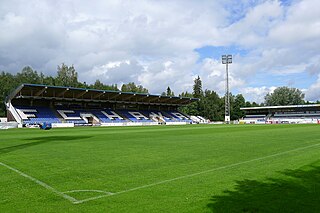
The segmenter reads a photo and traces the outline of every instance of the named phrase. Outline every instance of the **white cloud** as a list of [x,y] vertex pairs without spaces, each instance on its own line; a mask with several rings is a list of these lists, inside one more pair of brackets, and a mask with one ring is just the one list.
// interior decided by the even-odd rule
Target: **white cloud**
[[166,60],[153,62],[148,64],[145,68],[143,72],[139,75],[138,82],[147,87],[148,88],[152,88],[150,92],[160,93],[166,90],[169,85],[171,89],[176,94],[192,89],[194,75],[193,71],[196,66],[195,64],[197,59],[197,54],[191,54],[181,58],[174,58],[171,60]]
[[244,18],[233,24],[225,29],[223,33],[227,35],[226,41],[227,40],[231,43],[236,43],[249,48],[252,48],[263,43],[265,38],[269,31],[277,22],[279,18],[281,18],[283,12],[279,2],[277,1],[267,1],[255,7],[248,11]]
[[311,101],[315,101],[320,100],[320,74],[319,74],[316,82],[309,87],[305,92],[306,99]]
[[262,103],[264,102],[264,98],[268,93],[272,93],[276,88],[277,87],[268,87],[262,86],[264,87],[247,87],[240,90],[240,91],[247,99],[247,100],[251,101],[255,101],[257,103]]
[[176,94],[187,90],[191,92],[194,78],[198,75],[202,78],[204,88],[217,91],[220,95],[224,94],[225,67],[216,59],[200,57],[194,50],[206,46],[235,46],[246,51],[246,54],[234,54],[234,62],[230,67],[230,91],[238,91],[243,93],[247,99],[259,102],[264,101],[260,98],[275,85],[282,85],[288,82],[295,83],[291,76],[308,73],[310,88],[307,84],[307,98],[319,99],[317,90],[320,79],[319,75],[320,21],[319,12],[320,2],[316,0],[292,1],[288,7],[276,0],[243,1],[220,0],[188,1],[179,0],[147,1],[96,0],[92,1],[48,1],[31,0],[27,2],[22,0],[2,0],[0,11],[0,27],[3,31],[0,35],[0,69],[12,72],[20,71],[24,65],[30,65],[43,73],[55,75],[57,65],[62,63],[73,64],[79,73],[80,80],[91,84],[98,78],[103,82],[109,84],[120,84],[133,81],[146,87],[153,93],[162,93],[169,85]]
[[90,71],[85,73],[82,77],[83,78],[88,80],[92,82],[96,79],[101,79],[99,80],[110,84],[115,84],[113,83],[121,84],[131,82],[137,82],[137,78],[142,69],[144,68],[135,61],[123,60],[125,61],[113,61],[101,66],[96,66]]
[[310,65],[306,67],[306,71],[312,76],[313,76],[320,73],[320,56],[312,58],[315,59],[309,64]]

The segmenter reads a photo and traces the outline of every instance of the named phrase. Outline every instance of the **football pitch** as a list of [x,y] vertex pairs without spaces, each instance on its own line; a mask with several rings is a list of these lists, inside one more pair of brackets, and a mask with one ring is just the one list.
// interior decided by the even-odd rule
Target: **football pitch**
[[0,131],[0,212],[207,212],[320,212],[320,125],[189,125],[183,126],[106,127],[86,127],[58,129],[47,131],[36,129],[17,129]]

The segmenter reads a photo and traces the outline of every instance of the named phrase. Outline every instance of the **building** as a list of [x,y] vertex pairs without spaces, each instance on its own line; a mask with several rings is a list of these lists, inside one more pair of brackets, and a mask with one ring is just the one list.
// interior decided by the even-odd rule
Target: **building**
[[91,125],[112,126],[135,125],[181,124],[193,123],[189,116],[178,111],[178,108],[198,100],[194,98],[176,97],[126,92],[89,89],[55,86],[28,84],[23,84],[17,88],[7,97],[5,102],[7,110],[8,121],[15,121],[21,126],[39,125],[45,123],[51,123],[54,127],[75,126]]
[[313,104],[309,105],[299,105],[277,106],[251,107],[239,108],[244,111],[246,115],[240,122],[245,123],[318,123],[320,120],[320,104]]

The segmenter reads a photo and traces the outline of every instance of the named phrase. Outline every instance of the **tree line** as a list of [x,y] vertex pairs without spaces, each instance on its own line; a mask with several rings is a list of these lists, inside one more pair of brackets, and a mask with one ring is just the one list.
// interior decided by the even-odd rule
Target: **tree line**
[[[4,102],[6,96],[14,89],[18,86],[24,83],[35,84],[41,84],[55,86],[63,86],[81,88],[129,92],[142,93],[148,93],[148,90],[141,85],[136,85],[133,81],[123,85],[119,88],[117,84],[107,85],[102,82],[98,79],[92,84],[88,84],[85,82],[80,82],[78,79],[78,74],[73,65],[69,66],[63,63],[57,67],[57,71],[56,76],[47,76],[42,73],[34,70],[29,66],[24,67],[21,71],[16,74],[11,74],[7,72],[3,71],[0,74],[0,117],[4,117],[6,112]],[[193,89],[192,93],[187,92],[183,92],[177,95],[181,97],[199,98],[199,101],[180,108],[181,111],[189,115],[200,115],[211,120],[216,121],[224,120],[224,97],[220,97],[216,92],[207,89],[203,90],[202,87],[202,82],[199,76],[194,81]],[[244,112],[239,109],[242,107],[250,107],[261,106],[282,105],[307,104],[309,103],[304,101],[304,94],[297,88],[279,87],[272,93],[267,94],[265,97],[265,102],[260,104],[253,102],[246,101],[242,94],[234,95],[230,93],[230,108],[231,120],[236,120],[241,118],[244,116]],[[169,86],[161,95],[169,96],[173,96],[175,95]]]

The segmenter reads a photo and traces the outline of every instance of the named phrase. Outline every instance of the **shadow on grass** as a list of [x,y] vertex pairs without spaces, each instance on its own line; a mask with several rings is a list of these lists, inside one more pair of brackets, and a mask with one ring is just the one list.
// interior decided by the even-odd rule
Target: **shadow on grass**
[[310,166],[307,171],[301,170],[288,170],[281,173],[285,177],[282,179],[276,179],[270,178],[263,182],[252,180],[237,181],[234,191],[225,191],[223,196],[213,196],[208,206],[213,212],[248,212],[252,213],[257,212],[301,212],[320,213],[320,166]]
[[14,151],[23,149],[34,146],[52,142],[64,142],[77,140],[90,138],[90,136],[49,136],[45,137],[37,137],[25,139],[27,141],[33,141],[29,143],[25,143],[17,145],[1,148],[0,149],[0,155],[2,154],[9,153]]

